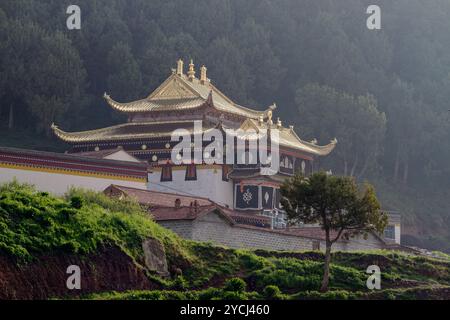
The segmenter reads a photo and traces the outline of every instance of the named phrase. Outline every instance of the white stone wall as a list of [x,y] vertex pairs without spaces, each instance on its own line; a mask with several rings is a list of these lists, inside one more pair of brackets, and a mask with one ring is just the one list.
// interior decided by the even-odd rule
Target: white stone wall
[[140,182],[123,180],[112,177],[110,179],[91,176],[84,176],[38,171],[16,169],[4,168],[0,167],[0,183],[5,183],[13,181],[15,178],[18,182],[31,184],[35,185],[38,190],[49,192],[56,195],[63,195],[71,186],[80,187],[97,191],[102,191],[112,184],[114,184],[141,189],[146,189],[147,185],[144,181]]
[[[319,241],[310,238],[306,238],[273,232],[269,230],[254,229],[237,226],[231,226],[228,222],[213,212],[195,221],[172,221],[158,222],[162,225],[180,235],[181,237],[198,241],[207,241],[233,248],[261,249],[272,250],[300,251],[307,250],[313,250],[313,243]],[[341,241],[333,245],[333,251],[347,251],[382,249],[384,244],[371,234],[366,241],[363,237],[354,238],[349,241]],[[325,250],[325,242],[320,240],[320,250]]]
[[185,167],[173,167],[172,175],[173,179],[169,182],[161,182],[161,171],[155,171],[149,174],[149,180],[148,189],[151,191],[155,191],[179,194],[182,195],[196,196],[209,199],[214,202],[222,206],[227,205],[231,208],[233,207],[233,185],[232,181],[226,182],[222,180],[222,171],[221,167],[213,168],[210,167],[204,168],[197,166],[197,181],[186,181],[185,176],[186,172]]

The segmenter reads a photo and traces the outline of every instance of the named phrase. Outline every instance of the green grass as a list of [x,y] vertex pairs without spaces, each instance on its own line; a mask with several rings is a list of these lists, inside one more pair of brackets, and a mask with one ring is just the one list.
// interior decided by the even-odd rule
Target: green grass
[[[182,274],[165,279],[149,274],[150,280],[158,283],[161,290],[154,291],[105,292],[82,297],[88,299],[201,300],[220,299],[244,300],[249,299],[409,299],[445,296],[450,283],[450,261],[443,260],[446,256],[434,259],[387,251],[353,252],[333,252],[331,268],[330,291],[325,294],[317,292],[321,282],[323,267],[323,254],[318,252],[280,252],[237,250],[182,239],[170,231],[156,224],[146,212],[134,201],[112,199],[100,193],[73,188],[63,197],[59,198],[36,190],[32,187],[14,182],[0,186],[0,254],[13,257],[19,265],[39,260],[40,255],[57,255],[63,253],[83,255],[94,254],[104,247],[115,246],[130,257],[140,267],[144,266],[143,260],[142,241],[150,237],[160,240],[165,249],[169,266],[182,268]],[[367,267],[375,264],[381,268],[383,290],[372,292],[366,288]]]

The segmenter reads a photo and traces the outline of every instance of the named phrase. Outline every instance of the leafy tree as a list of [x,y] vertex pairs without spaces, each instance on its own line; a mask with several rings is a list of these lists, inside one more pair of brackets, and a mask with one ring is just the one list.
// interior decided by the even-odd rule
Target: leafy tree
[[139,99],[139,94],[141,90],[142,82],[142,78],[138,63],[136,61],[128,45],[119,41],[112,49],[108,55],[107,62],[110,73],[107,79],[108,88],[108,92],[113,93],[115,98],[126,102]]
[[380,205],[375,194],[374,188],[366,183],[364,190],[360,191],[354,179],[349,177],[332,176],[320,171],[307,178],[298,174],[284,183],[281,189],[282,198],[281,202],[288,215],[289,220],[294,223],[302,222],[308,224],[320,224],[325,234],[326,243],[324,272],[321,291],[327,291],[329,283],[331,254],[332,245],[338,241],[344,236],[349,237],[357,236],[361,234],[367,235],[368,232],[383,232],[387,224],[387,215],[380,212]]
[[339,92],[332,88],[315,84],[309,84],[297,90],[296,99],[300,116],[298,123],[305,136],[312,139],[316,137],[323,141],[332,137],[338,137],[339,143],[330,160],[334,164],[333,168],[345,175],[349,175],[362,178],[369,170],[377,168],[377,161],[381,155],[386,125],[386,115],[378,111],[377,103],[374,97],[369,95],[355,97],[345,93]]
[[80,58],[77,53],[73,48],[70,41],[59,31],[54,34],[50,35],[44,35],[40,40],[43,45],[33,53],[33,60],[27,68],[32,85],[32,89],[24,93],[27,103],[30,108],[33,115],[39,120],[36,126],[36,129],[49,135],[52,122],[64,120],[69,111],[71,116],[76,115],[77,109],[81,107],[80,98],[84,89],[85,72],[82,65]]

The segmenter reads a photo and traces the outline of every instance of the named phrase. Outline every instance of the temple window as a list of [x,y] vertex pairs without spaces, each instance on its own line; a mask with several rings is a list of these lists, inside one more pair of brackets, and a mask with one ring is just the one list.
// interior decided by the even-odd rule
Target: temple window
[[162,167],[161,178],[161,182],[166,182],[173,181],[172,172],[172,167],[170,165],[166,165]]
[[185,180],[188,181],[196,181],[197,179],[197,173],[196,166],[195,164],[191,164],[186,167],[186,171]]
[[295,161],[295,173],[297,174],[301,174],[305,176],[310,174],[311,170],[310,169],[310,165],[311,165],[309,161],[301,158],[296,158]]
[[387,239],[395,239],[395,226],[393,225],[389,225],[389,227],[388,225],[384,231],[384,237]]
[[290,156],[286,155],[282,155],[280,158],[280,172],[289,174],[293,174],[294,172],[293,158]]

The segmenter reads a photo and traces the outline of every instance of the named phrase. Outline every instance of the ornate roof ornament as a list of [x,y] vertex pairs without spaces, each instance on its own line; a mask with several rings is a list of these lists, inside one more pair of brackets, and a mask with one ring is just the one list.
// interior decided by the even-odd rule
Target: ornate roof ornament
[[273,125],[273,121],[272,117],[273,119],[273,114],[272,110],[269,110],[267,113],[268,119],[268,123],[269,125]]
[[201,84],[205,84],[208,81],[207,76],[207,68],[203,65],[201,68],[201,73],[200,80]]
[[195,78],[195,73],[196,73],[194,68],[195,66],[192,59],[191,60],[189,66],[189,70],[187,74],[188,75],[188,79],[191,81],[193,81]]
[[282,122],[280,118],[278,118],[277,121],[277,126],[278,128],[282,128]]
[[180,75],[184,75],[183,74],[184,63],[182,59],[179,59],[177,62],[177,72],[176,70],[177,75],[182,76]]

